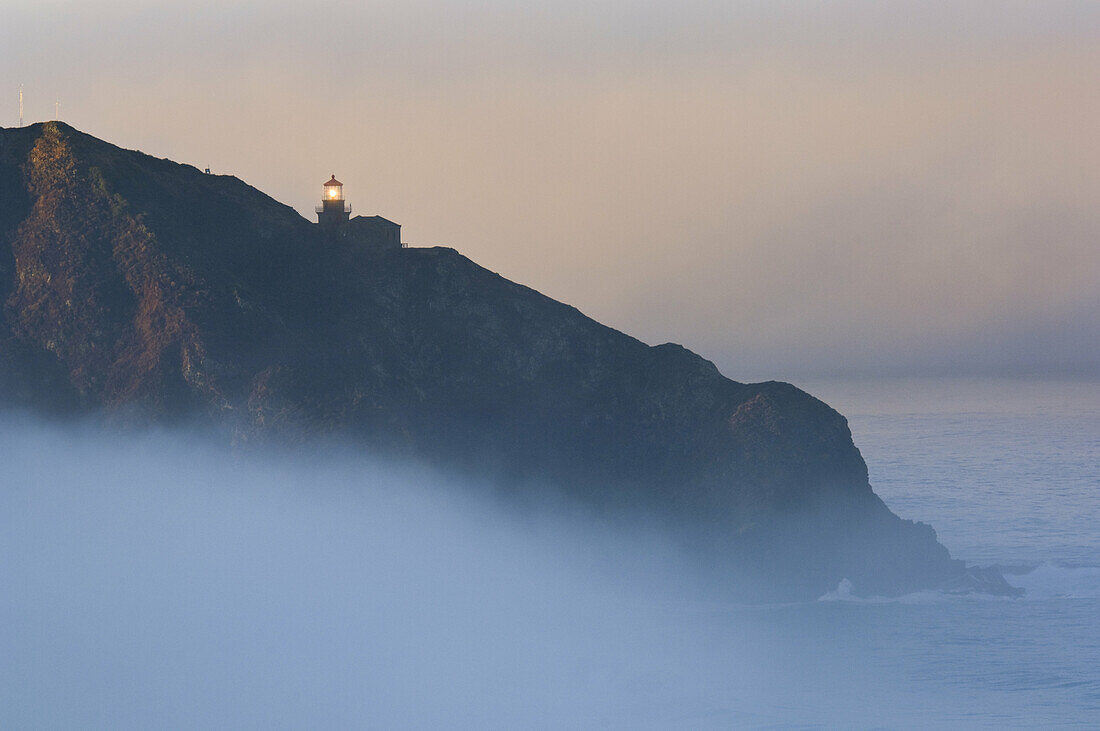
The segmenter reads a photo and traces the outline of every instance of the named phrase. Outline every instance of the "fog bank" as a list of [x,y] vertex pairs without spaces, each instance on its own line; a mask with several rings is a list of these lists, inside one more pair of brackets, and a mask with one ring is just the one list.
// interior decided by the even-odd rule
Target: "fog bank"
[[0,724],[6,727],[215,728],[412,727],[722,727],[749,724],[891,719],[922,704],[888,663],[853,662],[861,641],[858,626],[824,628],[813,604],[771,609],[699,602],[690,598],[704,576],[653,533],[614,529],[561,508],[522,513],[501,508],[479,491],[418,468],[382,464],[359,455],[232,455],[179,432],[130,438],[46,427],[8,418],[0,428],[0,653]]

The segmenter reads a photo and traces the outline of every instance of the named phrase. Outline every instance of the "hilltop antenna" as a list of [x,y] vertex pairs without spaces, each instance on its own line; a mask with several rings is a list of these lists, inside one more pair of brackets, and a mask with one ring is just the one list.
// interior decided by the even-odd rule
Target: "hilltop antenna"
[[55,121],[59,120],[59,116],[60,104],[59,99],[55,99],[55,115],[54,119]]
[[18,126],[23,127],[24,109],[23,90],[23,86],[21,83],[19,86],[19,119]]

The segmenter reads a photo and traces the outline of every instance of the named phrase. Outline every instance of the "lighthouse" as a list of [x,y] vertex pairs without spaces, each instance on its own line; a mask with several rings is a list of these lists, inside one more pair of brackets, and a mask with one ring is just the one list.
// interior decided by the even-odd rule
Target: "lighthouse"
[[345,202],[342,188],[343,184],[335,178],[334,173],[329,180],[323,184],[322,205],[315,209],[318,216],[318,223],[324,228],[334,233],[348,223],[351,210],[351,206]]
[[345,202],[342,183],[333,174],[328,181],[323,184],[322,204],[314,209],[318,217],[318,224],[329,242],[342,243],[359,247],[363,250],[372,250],[377,251],[403,248],[399,225],[380,216],[358,216],[350,219],[351,206]]

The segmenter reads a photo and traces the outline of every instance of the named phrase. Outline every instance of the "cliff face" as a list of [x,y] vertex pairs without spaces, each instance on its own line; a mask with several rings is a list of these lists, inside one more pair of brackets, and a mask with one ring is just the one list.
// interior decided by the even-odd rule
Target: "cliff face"
[[111,146],[57,122],[0,132],[0,401],[50,412],[104,412],[132,422],[198,419],[230,432],[237,442],[311,440],[334,434],[377,451],[410,456],[493,480],[516,494],[548,484],[606,511],[650,509],[693,529],[706,545],[764,571],[784,571],[803,592],[824,592],[845,576],[866,591],[893,592],[957,580],[962,569],[936,541],[930,528],[898,519],[875,497],[843,416],[787,383],[740,384],[724,378],[711,363],[676,345],[647,346],[533,290],[503,279],[445,247],[371,252],[325,240],[314,225],[241,181]]

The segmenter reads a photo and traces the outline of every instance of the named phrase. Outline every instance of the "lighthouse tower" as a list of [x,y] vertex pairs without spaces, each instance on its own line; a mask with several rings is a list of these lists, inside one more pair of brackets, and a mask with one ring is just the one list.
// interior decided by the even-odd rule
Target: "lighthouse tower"
[[345,202],[342,188],[343,184],[333,176],[323,186],[322,205],[315,208],[318,218],[318,223],[324,228],[334,233],[348,223],[351,210],[351,206]]
[[377,251],[403,248],[400,235],[400,225],[379,216],[358,216],[350,218],[351,206],[344,201],[343,184],[333,176],[323,186],[322,204],[314,209],[318,217],[318,224],[328,241],[355,246],[365,251]]

